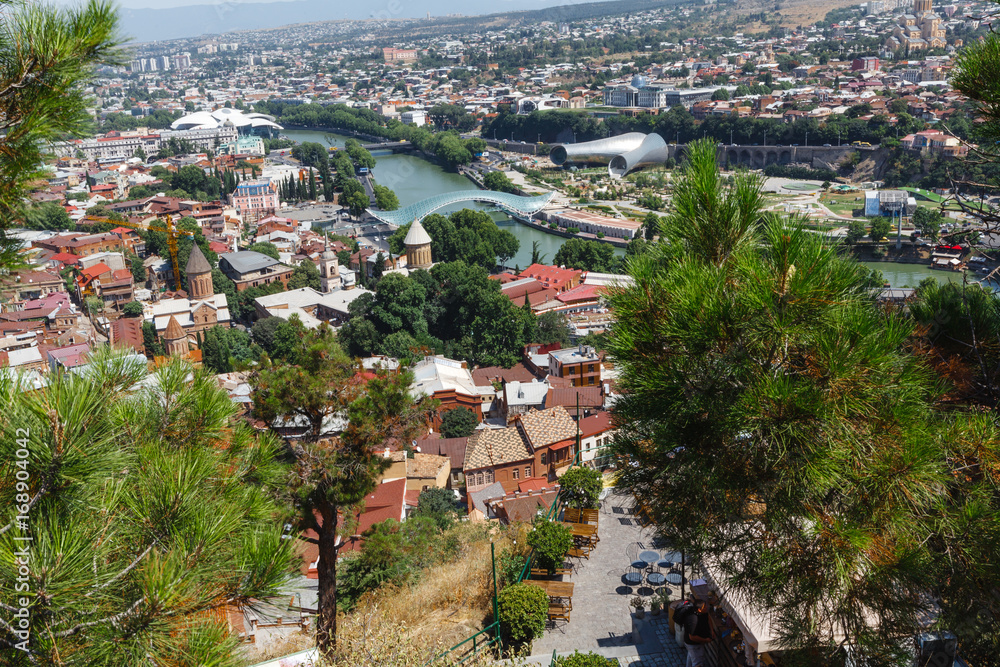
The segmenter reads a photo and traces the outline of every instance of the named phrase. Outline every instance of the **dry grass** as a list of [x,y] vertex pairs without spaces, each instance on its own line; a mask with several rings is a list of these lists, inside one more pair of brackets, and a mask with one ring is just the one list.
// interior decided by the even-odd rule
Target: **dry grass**
[[407,627],[414,645],[418,647],[438,646],[447,648],[471,636],[489,622],[492,606],[492,575],[490,543],[494,543],[498,559],[505,550],[517,550],[525,545],[526,529],[522,527],[505,529],[494,525],[465,523],[453,527],[462,545],[458,557],[453,561],[433,566],[425,570],[416,582],[401,588],[383,588],[363,597],[352,616],[368,614],[375,607],[388,621]]

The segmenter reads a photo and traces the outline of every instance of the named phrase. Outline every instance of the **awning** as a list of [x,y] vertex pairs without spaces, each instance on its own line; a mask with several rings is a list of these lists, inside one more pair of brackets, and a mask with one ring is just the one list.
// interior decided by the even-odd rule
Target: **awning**
[[551,451],[559,451],[567,448],[571,446],[574,441],[570,440],[571,441],[566,441],[550,446],[549,449]]

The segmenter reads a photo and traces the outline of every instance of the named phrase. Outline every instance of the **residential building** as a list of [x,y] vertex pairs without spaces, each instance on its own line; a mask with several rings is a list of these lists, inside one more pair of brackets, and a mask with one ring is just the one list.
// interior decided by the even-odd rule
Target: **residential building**
[[482,407],[483,399],[465,362],[448,359],[440,355],[426,357],[412,367],[414,379],[409,392],[417,399],[427,397],[440,402],[431,426],[436,429],[440,427],[441,415],[450,410],[463,407],[472,411],[478,421],[482,421],[483,417]]
[[337,290],[327,293],[320,293],[310,287],[296,289],[259,297],[254,300],[256,318],[278,317],[288,319],[295,314],[306,328],[317,328],[324,322],[328,322],[335,326],[346,320],[349,316],[348,308],[351,302],[364,294],[372,294],[364,289],[350,290]]
[[250,287],[258,287],[279,281],[286,285],[292,274],[294,269],[267,255],[253,251],[248,250],[222,254],[219,258],[219,269],[234,282],[238,291],[242,291]]
[[482,429],[470,436],[463,468],[467,489],[470,493],[499,482],[506,491],[514,491],[522,480],[538,476],[556,479],[560,470],[568,466],[575,454],[575,444],[578,431],[576,424],[563,407],[530,412],[517,418],[512,426],[500,429]]
[[426,125],[426,113],[422,110],[408,110],[399,115],[402,123],[409,125],[413,125],[418,127]]
[[241,217],[255,219],[275,212],[279,205],[277,186],[268,180],[259,180],[240,183],[230,197],[230,203]]
[[601,386],[601,355],[591,347],[582,345],[575,348],[564,349],[550,352],[549,369],[550,374],[560,378],[569,378],[572,387]]

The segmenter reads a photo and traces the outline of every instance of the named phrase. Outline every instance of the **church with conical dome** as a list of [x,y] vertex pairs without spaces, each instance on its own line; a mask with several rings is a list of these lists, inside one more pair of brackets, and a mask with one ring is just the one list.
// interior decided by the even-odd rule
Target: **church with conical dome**
[[432,239],[418,219],[414,220],[404,240],[407,258],[406,263],[408,269],[429,269],[433,264],[431,247]]

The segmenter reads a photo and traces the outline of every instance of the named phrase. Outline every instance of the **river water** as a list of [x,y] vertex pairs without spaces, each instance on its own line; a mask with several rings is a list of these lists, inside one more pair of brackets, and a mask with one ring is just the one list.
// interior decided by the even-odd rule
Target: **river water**
[[[372,172],[377,183],[387,186],[395,192],[402,207],[434,195],[464,190],[478,190],[477,186],[465,176],[445,170],[438,165],[411,154],[393,154],[388,151],[372,151],[377,164]],[[552,261],[565,239],[518,223],[501,211],[492,211],[491,215],[497,224],[513,233],[520,242],[519,252],[507,264],[523,269],[530,265],[533,242],[537,242],[541,253],[548,262]],[[346,136],[307,130],[284,130],[282,134],[293,140],[300,142],[310,141],[329,146],[343,147]],[[490,206],[473,202],[444,207],[437,212],[445,214],[464,208],[491,210]],[[622,256],[623,250],[615,248],[615,253]]]
[[[373,173],[377,182],[394,190],[402,207],[434,195],[463,190],[474,190],[478,187],[464,176],[444,169],[438,165],[411,154],[393,154],[388,151],[373,151],[377,163]],[[493,211],[491,215],[497,223],[517,236],[520,242],[520,250],[509,263],[524,268],[530,264],[532,243],[537,241],[541,252],[550,263],[565,239],[519,224],[500,211]],[[868,268],[880,270],[892,287],[916,287],[923,278],[931,277],[941,281],[961,282],[963,274],[931,269],[926,265],[885,262],[863,262]],[[328,146],[343,147],[347,136],[308,130],[284,130],[282,134],[298,142],[315,142]],[[490,206],[472,202],[440,209],[441,214],[464,208],[490,210]],[[621,255],[624,251],[615,248],[616,254]]]

